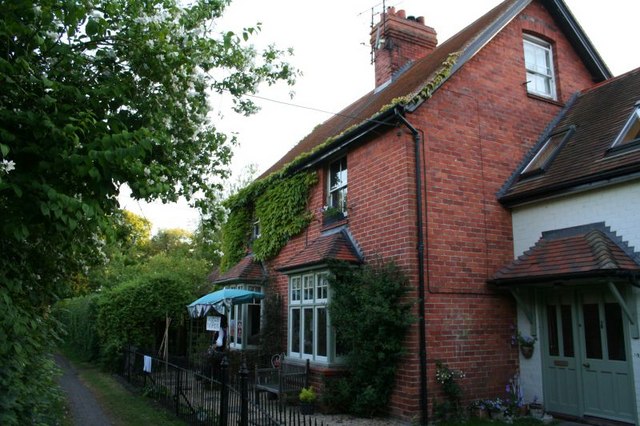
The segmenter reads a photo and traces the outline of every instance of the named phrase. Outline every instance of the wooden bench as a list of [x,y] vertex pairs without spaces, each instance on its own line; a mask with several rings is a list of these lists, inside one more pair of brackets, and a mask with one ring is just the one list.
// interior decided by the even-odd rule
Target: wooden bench
[[259,403],[259,392],[268,392],[276,396],[281,404],[285,401],[287,396],[293,395],[297,396],[300,391],[303,387],[307,387],[309,368],[309,359],[304,364],[294,363],[286,359],[285,354],[273,355],[271,362],[273,367],[265,368],[255,368],[255,398],[257,403]]

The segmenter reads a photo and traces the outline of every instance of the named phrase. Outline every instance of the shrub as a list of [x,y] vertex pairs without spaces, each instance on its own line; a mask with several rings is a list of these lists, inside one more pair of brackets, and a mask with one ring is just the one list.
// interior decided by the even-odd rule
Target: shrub
[[392,262],[377,261],[357,268],[344,263],[332,263],[331,270],[335,273],[330,278],[330,284],[334,291],[329,307],[332,320],[337,332],[338,345],[346,349],[349,375],[331,385],[338,393],[343,400],[338,402],[334,396],[324,402],[340,404],[353,414],[363,416],[369,416],[386,414],[398,363],[403,354],[403,343],[406,332],[413,320],[410,314],[410,304],[405,301],[408,285],[408,281],[403,272]]

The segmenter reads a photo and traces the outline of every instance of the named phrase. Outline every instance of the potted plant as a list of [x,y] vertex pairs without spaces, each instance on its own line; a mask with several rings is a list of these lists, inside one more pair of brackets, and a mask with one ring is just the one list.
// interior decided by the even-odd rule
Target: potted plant
[[472,417],[483,418],[488,418],[489,414],[487,409],[483,400],[475,400],[470,404],[469,409],[470,413]]
[[520,348],[520,350],[524,358],[528,359],[532,357],[534,349],[534,345],[537,340],[537,338],[533,336],[522,335],[518,329],[515,339]]
[[317,396],[316,393],[311,386],[307,387],[303,387],[299,393],[300,409],[300,413],[304,415],[314,414],[314,404]]
[[332,206],[325,206],[322,211],[323,215],[323,224],[326,225],[339,221],[345,218],[344,212],[340,208]]
[[530,415],[534,418],[538,419],[542,419],[544,416],[544,412],[543,405],[537,401],[537,397],[534,397],[533,401],[532,402],[528,404],[529,412]]

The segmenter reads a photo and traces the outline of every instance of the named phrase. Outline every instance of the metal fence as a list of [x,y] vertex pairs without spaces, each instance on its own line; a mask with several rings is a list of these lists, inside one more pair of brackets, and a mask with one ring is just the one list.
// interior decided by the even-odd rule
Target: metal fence
[[180,367],[172,363],[146,355],[135,350],[129,350],[124,353],[123,377],[130,383],[142,389],[143,394],[152,398],[174,412],[176,416],[193,425],[214,426],[241,425],[290,426],[325,426],[324,422],[319,422],[314,418],[300,414],[298,407],[281,404],[278,400],[270,398],[268,393],[254,393],[254,383],[244,361],[237,374],[230,374],[229,364],[226,356],[211,363],[211,369],[196,371]]

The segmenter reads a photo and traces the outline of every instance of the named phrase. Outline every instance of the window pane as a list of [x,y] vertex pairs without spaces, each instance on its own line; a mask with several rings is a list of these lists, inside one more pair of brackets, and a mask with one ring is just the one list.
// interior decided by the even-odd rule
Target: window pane
[[331,207],[339,208],[342,212],[346,212],[348,175],[347,168],[347,163],[346,156],[330,165],[329,174],[328,197],[327,204]]
[[560,310],[561,308],[562,333],[563,347],[563,352],[565,357],[574,357],[574,342],[573,335],[572,318],[571,305],[561,305]]
[[342,159],[333,163],[330,167],[330,188],[331,190],[339,188],[347,184],[347,169],[346,158],[342,158]]
[[304,349],[303,353],[309,355],[313,355],[313,308],[304,308],[303,319],[304,317]]
[[327,355],[327,309],[323,307],[316,309],[317,315],[317,355],[320,356],[326,357]]
[[303,301],[313,301],[314,280],[314,276],[312,275],[305,275],[303,278]]
[[541,171],[546,168],[554,155],[560,147],[568,132],[564,131],[553,135],[549,138],[540,150],[523,171],[522,174],[531,173],[538,171]]
[[556,305],[547,305],[547,318],[548,330],[547,328],[549,355],[552,356],[559,356],[558,329],[557,319],[556,314]]
[[239,305],[232,307],[231,312],[230,319],[228,329],[230,342],[239,344],[243,341],[239,337],[237,328],[238,324],[238,317],[241,313]]
[[316,300],[326,300],[328,297],[328,281],[325,275],[321,275],[319,276],[318,277],[318,281],[316,289]]
[[596,359],[602,359],[602,353],[599,310],[599,304],[583,304],[584,322],[584,329],[586,353],[587,358]]
[[296,308],[291,310],[291,352],[301,353],[300,342],[300,308]]
[[605,317],[609,360],[613,360],[626,361],[626,356],[624,334],[621,307],[616,303],[605,303]]
[[301,297],[300,277],[294,277],[292,278],[291,279],[291,301],[294,302],[299,302]]

